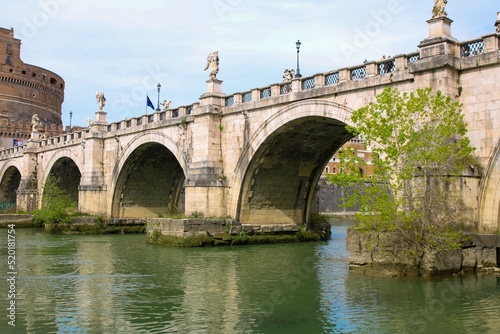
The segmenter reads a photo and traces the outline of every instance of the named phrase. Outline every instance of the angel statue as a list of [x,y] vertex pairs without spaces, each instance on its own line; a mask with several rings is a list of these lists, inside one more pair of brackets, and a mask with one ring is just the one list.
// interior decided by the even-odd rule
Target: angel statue
[[164,111],[168,110],[171,104],[171,101],[167,101],[165,98],[162,104],[163,106],[163,111]]
[[206,71],[208,69],[210,70],[209,79],[214,81],[219,70],[219,62],[218,51],[212,52],[214,53],[209,54],[207,58],[207,62],[206,66],[204,70]]
[[447,12],[445,11],[445,7],[448,1],[446,0],[435,0],[434,2],[434,6],[432,11],[433,17],[432,15],[433,20],[434,18],[447,17]]
[[295,72],[293,69],[289,70],[290,69],[285,69],[283,75],[283,82],[288,82],[292,80],[294,78]]
[[97,92],[96,95],[96,103],[97,103],[99,107],[99,111],[102,111],[105,105],[106,99],[104,95],[104,92]]
[[39,114],[34,114],[32,117],[31,123],[32,127],[32,132],[38,132],[41,130],[43,130],[43,126],[38,115]]

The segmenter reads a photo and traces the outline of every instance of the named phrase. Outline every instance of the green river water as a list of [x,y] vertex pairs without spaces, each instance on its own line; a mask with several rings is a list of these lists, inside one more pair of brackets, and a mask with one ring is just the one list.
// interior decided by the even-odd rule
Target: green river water
[[[15,229],[15,275],[8,266],[8,229],[0,229],[0,333],[500,333],[500,279],[493,274],[431,279],[390,279],[368,277],[348,272],[345,242],[347,225],[339,224],[332,228],[332,238],[329,242],[186,249],[167,248],[146,244],[146,235],[58,236],[31,229]],[[9,310],[11,300],[15,300],[15,311]],[[15,326],[9,316],[15,315]]]

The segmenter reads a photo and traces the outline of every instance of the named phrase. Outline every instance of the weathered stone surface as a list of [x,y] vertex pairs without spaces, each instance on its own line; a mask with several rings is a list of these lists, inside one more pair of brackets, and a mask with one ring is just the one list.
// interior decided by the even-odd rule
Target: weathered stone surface
[[491,248],[500,247],[500,235],[488,234],[479,234],[481,235],[475,234],[474,233],[472,242],[476,245]]
[[496,248],[488,248],[486,247],[482,249],[481,264],[485,267],[496,267],[497,263],[496,258]]
[[[357,232],[348,228],[346,246],[349,253],[349,262],[353,269],[362,273],[379,276],[395,276],[399,270],[401,276],[414,275],[431,276],[443,273],[457,273],[463,271],[479,271],[484,268],[496,266],[496,248],[484,247],[470,242],[466,243],[473,246],[455,250],[428,250],[419,258],[408,253],[404,244],[389,233],[374,235],[369,235]],[[478,240],[482,243],[489,238],[475,237],[471,240]]]
[[477,247],[472,247],[468,248],[462,249],[462,268],[465,269],[476,269],[477,265]]

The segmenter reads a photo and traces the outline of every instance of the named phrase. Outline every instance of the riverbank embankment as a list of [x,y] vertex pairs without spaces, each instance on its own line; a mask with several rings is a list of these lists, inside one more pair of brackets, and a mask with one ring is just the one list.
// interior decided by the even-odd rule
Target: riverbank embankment
[[445,274],[458,274],[470,272],[500,272],[500,235],[494,234],[470,234],[460,249],[448,250],[428,250],[417,256],[407,251],[407,247],[391,233],[363,233],[348,227],[346,242],[346,247],[349,252],[349,268],[353,271],[372,276],[389,276],[393,277],[404,276],[420,276],[427,277]]

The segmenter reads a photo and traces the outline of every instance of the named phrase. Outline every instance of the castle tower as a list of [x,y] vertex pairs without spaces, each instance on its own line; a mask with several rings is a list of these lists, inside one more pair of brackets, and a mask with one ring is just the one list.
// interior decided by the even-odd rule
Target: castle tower
[[37,113],[42,124],[46,127],[48,135],[62,133],[62,124],[61,113],[64,96],[65,82],[60,76],[44,68],[24,63],[21,59],[21,40],[15,38],[13,29],[0,28],[0,147],[9,147],[24,143],[30,138],[31,130],[31,117]]

